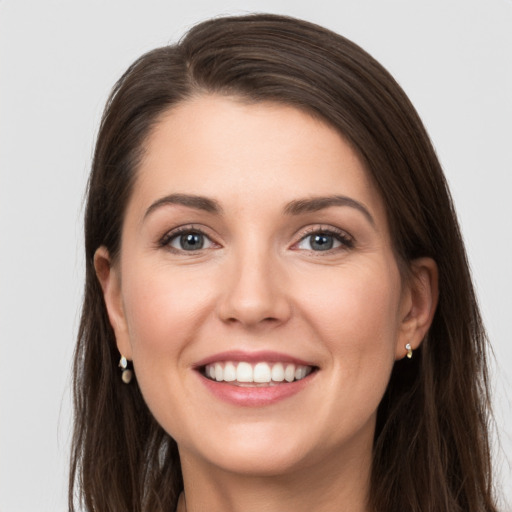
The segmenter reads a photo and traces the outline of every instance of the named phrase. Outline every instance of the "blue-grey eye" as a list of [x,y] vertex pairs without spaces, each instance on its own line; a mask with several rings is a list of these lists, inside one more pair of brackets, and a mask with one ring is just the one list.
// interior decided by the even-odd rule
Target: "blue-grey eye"
[[310,245],[313,250],[322,251],[332,249],[334,244],[334,238],[332,235],[324,234],[316,234],[311,236]]
[[171,241],[169,245],[174,248],[179,250],[188,251],[195,251],[203,249],[209,246],[209,240],[206,236],[201,233],[197,232],[188,232],[175,236]]
[[334,234],[327,232],[317,232],[306,236],[296,245],[298,249],[313,251],[328,251],[332,249],[335,249],[343,245],[350,245],[348,239],[345,243],[341,235]]

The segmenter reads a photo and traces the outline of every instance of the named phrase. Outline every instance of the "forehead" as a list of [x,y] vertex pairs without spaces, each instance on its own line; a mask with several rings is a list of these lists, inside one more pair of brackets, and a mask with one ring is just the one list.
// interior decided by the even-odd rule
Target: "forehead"
[[266,203],[278,204],[307,196],[326,196],[336,193],[350,196],[364,203],[378,216],[384,214],[382,202],[360,158],[347,141],[330,125],[298,109],[278,103],[268,102],[249,103],[238,98],[212,95],[202,95],[183,102],[162,115],[147,139],[132,198],[141,207],[155,200],[156,196],[174,193],[191,193],[213,197],[220,201],[250,202],[265,199]]

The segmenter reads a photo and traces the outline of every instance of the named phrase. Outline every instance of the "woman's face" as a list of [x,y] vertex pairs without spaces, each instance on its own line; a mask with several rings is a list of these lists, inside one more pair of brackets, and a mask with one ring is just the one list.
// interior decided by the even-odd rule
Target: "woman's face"
[[273,103],[246,104],[239,99],[204,95],[182,103],[162,117],[149,138],[124,221],[120,258],[108,271],[106,250],[98,250],[96,263],[120,352],[133,361],[136,378],[151,412],[166,431],[176,439],[183,459],[244,473],[268,475],[349,458],[358,461],[371,452],[377,407],[384,393],[395,359],[405,356],[405,344],[414,340],[414,293],[402,281],[392,249],[384,205],[354,150],[334,129],[296,109]]

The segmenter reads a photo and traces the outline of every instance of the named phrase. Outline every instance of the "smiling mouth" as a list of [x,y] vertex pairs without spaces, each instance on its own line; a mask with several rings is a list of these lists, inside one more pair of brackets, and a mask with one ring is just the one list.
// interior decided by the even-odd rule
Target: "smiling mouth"
[[291,363],[275,363],[261,362],[253,363],[241,361],[237,362],[227,361],[208,364],[200,368],[200,373],[209,380],[213,381],[226,383],[234,386],[245,387],[267,387],[286,384],[302,380],[313,372],[317,370],[315,366],[302,365]]

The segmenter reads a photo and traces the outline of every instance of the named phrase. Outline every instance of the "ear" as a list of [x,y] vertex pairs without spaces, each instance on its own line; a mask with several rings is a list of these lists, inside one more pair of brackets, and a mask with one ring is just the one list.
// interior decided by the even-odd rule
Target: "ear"
[[108,250],[103,245],[96,250],[94,257],[94,265],[97,277],[101,285],[110,323],[114,331],[119,352],[128,359],[132,360],[132,352],[122,298],[121,287],[121,281],[118,267],[112,263]]
[[438,301],[438,269],[434,259],[425,257],[414,260],[410,263],[410,274],[404,284],[400,312],[400,329],[396,349],[396,359],[402,359],[407,353],[406,344],[410,344],[413,350],[418,348],[425,336],[432,322]]

